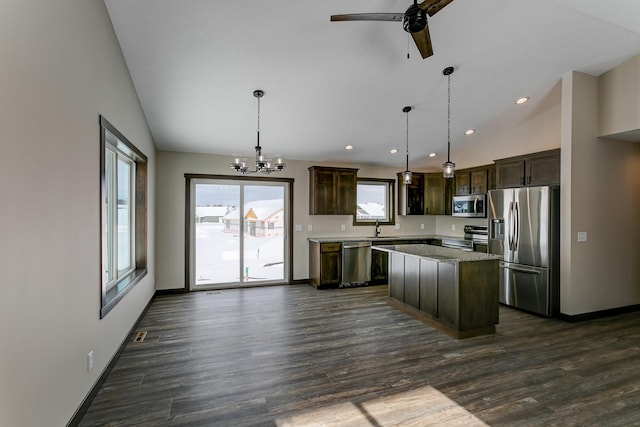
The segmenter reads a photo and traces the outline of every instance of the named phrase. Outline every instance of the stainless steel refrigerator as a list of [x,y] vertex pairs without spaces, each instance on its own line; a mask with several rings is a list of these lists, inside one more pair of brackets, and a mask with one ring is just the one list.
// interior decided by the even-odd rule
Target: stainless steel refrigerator
[[488,191],[488,209],[489,253],[502,255],[503,259],[500,263],[500,288],[499,299],[501,303],[545,316],[556,316],[559,311],[559,195],[559,188],[544,186],[494,190]]

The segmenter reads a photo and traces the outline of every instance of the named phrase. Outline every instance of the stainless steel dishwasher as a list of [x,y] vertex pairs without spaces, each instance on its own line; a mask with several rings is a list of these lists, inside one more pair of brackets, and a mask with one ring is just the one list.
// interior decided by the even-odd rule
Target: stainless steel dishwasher
[[341,287],[366,285],[370,281],[371,275],[371,241],[345,241],[342,246],[342,278]]

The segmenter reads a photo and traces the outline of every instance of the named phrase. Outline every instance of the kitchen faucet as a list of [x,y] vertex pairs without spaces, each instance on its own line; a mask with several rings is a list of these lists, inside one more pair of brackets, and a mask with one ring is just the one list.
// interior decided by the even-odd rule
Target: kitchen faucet
[[381,230],[381,228],[379,224],[379,220],[377,219],[376,218],[375,229],[375,237],[379,237]]

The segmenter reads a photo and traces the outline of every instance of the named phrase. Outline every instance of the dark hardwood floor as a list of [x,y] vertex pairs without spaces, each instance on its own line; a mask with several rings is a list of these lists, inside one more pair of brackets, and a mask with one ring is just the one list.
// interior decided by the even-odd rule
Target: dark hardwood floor
[[429,425],[554,426],[640,426],[640,312],[577,323],[542,318],[505,307],[500,308],[500,321],[496,334],[458,341],[386,305],[387,286],[328,290],[319,290],[303,285],[192,293],[157,297],[138,328],[148,333],[143,343],[130,342],[80,423],[84,426],[200,426],[425,426]]

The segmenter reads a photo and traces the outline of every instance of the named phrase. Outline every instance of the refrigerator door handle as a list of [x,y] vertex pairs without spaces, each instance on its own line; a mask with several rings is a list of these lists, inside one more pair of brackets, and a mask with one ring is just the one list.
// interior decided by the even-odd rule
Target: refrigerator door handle
[[515,205],[515,221],[513,243],[513,249],[514,251],[518,250],[518,246],[520,243],[520,203],[516,202]]
[[525,273],[540,275],[541,273],[540,271],[531,269],[506,265],[504,263],[500,263],[500,267],[507,269]]
[[509,221],[509,235],[507,236],[507,240],[509,244],[509,250],[513,250],[513,202],[509,202],[509,216],[507,217]]

